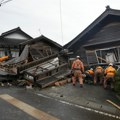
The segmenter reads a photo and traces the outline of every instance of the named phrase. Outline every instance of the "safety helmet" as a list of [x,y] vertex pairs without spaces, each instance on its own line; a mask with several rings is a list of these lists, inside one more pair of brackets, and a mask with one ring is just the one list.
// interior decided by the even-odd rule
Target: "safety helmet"
[[93,68],[90,68],[90,70],[93,70]]
[[113,64],[111,63],[109,63],[109,66],[113,66]]
[[80,58],[80,56],[76,56],[76,58]]

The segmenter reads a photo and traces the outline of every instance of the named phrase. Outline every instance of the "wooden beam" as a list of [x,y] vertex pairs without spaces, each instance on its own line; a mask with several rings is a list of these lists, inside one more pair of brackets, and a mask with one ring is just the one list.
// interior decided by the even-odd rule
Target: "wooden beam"
[[109,100],[105,100],[108,102],[118,109],[120,110],[120,106],[119,106],[113,102]]

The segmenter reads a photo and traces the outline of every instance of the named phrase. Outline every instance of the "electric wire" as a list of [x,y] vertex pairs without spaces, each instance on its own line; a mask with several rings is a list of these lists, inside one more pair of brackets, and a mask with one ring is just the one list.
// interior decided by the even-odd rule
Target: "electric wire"
[[60,0],[60,22],[61,26],[60,24],[61,28],[61,35],[62,45],[64,45],[63,36],[63,27],[62,23],[63,25],[62,20],[62,1]]

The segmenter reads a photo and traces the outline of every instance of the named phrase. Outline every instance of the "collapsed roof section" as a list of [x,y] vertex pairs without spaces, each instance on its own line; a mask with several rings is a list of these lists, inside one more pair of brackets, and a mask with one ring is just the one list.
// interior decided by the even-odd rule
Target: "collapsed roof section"
[[20,74],[24,74],[24,78],[39,85],[42,88],[47,86],[60,79],[61,79],[60,74],[61,76],[65,76],[69,74],[71,74],[70,73],[66,59],[64,56],[62,56],[59,54],[62,49],[62,46],[55,42],[49,39],[42,35],[43,36],[41,36],[30,41],[26,41],[26,42],[20,44],[20,48],[22,51],[22,49],[25,45],[29,45],[29,58],[28,58],[30,62],[29,62],[26,64],[18,67],[18,73]]
[[31,58],[34,60],[40,59],[53,54],[58,53],[59,53],[59,52],[62,48],[62,46],[55,42],[42,35],[42,36],[36,38],[31,40],[32,41],[27,41],[19,44],[20,48],[20,51],[22,51],[22,50],[26,44],[30,46],[29,50],[30,52]]

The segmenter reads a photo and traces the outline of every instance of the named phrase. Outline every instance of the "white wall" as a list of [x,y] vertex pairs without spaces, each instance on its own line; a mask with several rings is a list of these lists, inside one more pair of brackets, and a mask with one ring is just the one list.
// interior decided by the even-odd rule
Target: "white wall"
[[4,37],[6,38],[10,38],[13,39],[11,38],[16,39],[29,39],[21,34],[18,33],[14,33],[6,36]]

